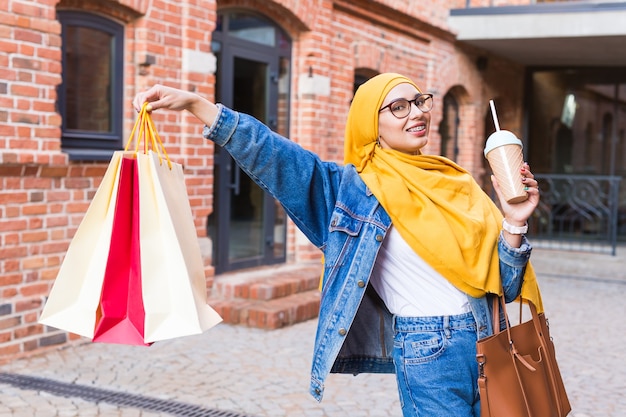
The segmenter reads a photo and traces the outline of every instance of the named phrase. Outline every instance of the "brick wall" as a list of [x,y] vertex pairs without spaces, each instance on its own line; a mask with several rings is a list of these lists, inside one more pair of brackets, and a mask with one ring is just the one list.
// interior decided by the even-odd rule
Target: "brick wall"
[[[129,103],[135,94],[157,82],[194,91],[213,99],[215,74],[193,64],[193,57],[208,57],[218,8],[236,7],[261,12],[281,26],[292,37],[290,138],[329,160],[342,161],[344,123],[352,93],[355,72],[371,73],[393,71],[408,74],[424,89],[435,93],[429,152],[439,152],[438,126],[442,118],[442,99],[447,92],[452,92],[460,103],[461,125],[460,162],[478,177],[483,169],[481,156],[488,99],[501,97],[501,123],[512,130],[522,122],[515,104],[521,102],[521,69],[488,56],[488,66],[481,71],[476,67],[477,52],[459,49],[445,24],[449,7],[465,7],[465,1],[423,2],[388,0],[314,0],[305,2],[296,0],[170,0],[7,0],[0,4],[0,361],[66,342],[76,337],[37,324],[37,318],[71,240],[102,178],[107,163],[70,162],[60,149],[61,121],[56,109],[56,87],[61,81],[61,28],[55,16],[56,8],[88,11],[112,18],[125,25],[124,86],[124,127],[127,135],[136,116]],[[202,126],[185,112],[155,112],[153,117],[172,159],[184,165],[189,195],[199,237],[205,239],[205,221],[213,206],[213,149],[200,135]],[[298,261],[317,259],[319,254],[290,223],[288,235],[288,260]],[[329,84],[329,94],[299,89],[310,76],[317,82]],[[207,257],[207,278],[210,286],[213,273]],[[156,61],[151,66],[140,66],[149,55]],[[488,0],[472,2],[472,6],[488,5]]]
[[82,188],[73,178],[67,178],[67,185],[63,179],[68,173],[67,158],[59,152],[60,118],[55,112],[56,85],[60,82],[60,26],[56,20],[53,5],[32,2],[2,2],[0,11],[0,126],[0,356],[14,354],[56,342],[43,338],[43,329],[36,323],[43,299],[48,290],[48,282],[54,277],[66,245],[57,243],[67,239],[73,211],[83,209],[66,203],[74,193]]
[[[183,48],[208,52],[215,19],[215,1],[161,1],[148,8],[150,1],[105,1],[99,2],[70,0],[66,1],[11,1],[0,4],[0,219],[0,358],[11,357],[68,341],[73,336],[38,325],[37,319],[70,242],[99,184],[107,164],[72,162],[60,150],[61,120],[56,110],[56,87],[61,81],[61,27],[55,16],[56,9],[83,10],[112,18],[125,24],[125,130],[127,135],[136,117],[129,103],[136,92],[157,82],[194,90],[211,97],[214,89],[213,75],[184,71],[182,63]],[[200,136],[201,128],[188,114],[169,112],[165,114],[155,113],[154,118],[171,158],[184,165],[190,200],[199,236],[205,236],[205,220],[211,209],[213,150]],[[157,57],[156,64],[140,75],[138,64],[144,61],[146,53]],[[207,266],[208,285],[211,285],[212,268]]]

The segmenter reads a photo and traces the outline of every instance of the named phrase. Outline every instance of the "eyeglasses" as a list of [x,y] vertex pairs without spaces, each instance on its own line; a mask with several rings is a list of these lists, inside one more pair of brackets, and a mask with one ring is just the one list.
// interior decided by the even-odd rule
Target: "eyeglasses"
[[429,112],[433,106],[433,95],[428,93],[429,94],[420,94],[412,100],[401,98],[393,101],[389,104],[379,109],[379,113],[388,108],[391,111],[392,115],[399,119],[405,118],[411,113],[411,103],[414,103],[418,109],[424,113]]

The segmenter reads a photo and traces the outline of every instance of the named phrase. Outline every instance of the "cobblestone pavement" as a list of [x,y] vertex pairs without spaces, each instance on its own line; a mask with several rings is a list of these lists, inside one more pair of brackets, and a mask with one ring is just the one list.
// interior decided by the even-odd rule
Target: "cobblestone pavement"
[[[167,416],[171,415],[219,417],[268,416],[330,416],[371,417],[401,416],[393,375],[329,375],[324,401],[320,405],[308,393],[309,371],[316,321],[312,320],[285,329],[266,331],[222,324],[201,335],[157,343],[150,347],[134,347],[86,342],[0,366],[0,416]],[[532,259],[537,271],[564,381],[573,407],[570,417],[626,417],[626,330],[623,299],[626,288],[626,248],[619,248],[617,256],[535,249]]]

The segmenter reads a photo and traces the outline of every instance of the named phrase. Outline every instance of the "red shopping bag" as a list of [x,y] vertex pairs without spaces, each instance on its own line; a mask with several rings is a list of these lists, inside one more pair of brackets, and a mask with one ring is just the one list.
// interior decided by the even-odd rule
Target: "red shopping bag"
[[107,261],[99,306],[97,312],[96,325],[93,342],[116,343],[134,345],[151,345],[144,342],[144,326],[145,314],[142,293],[141,258],[140,253],[139,185],[137,161],[134,156],[126,154],[122,159],[109,253]]

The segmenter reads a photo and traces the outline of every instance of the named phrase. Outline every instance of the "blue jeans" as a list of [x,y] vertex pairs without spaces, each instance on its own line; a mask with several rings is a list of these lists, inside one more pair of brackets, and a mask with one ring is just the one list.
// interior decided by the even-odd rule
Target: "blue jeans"
[[476,360],[476,348],[477,334],[475,321],[471,312],[454,316],[430,317],[394,317],[394,341],[393,358],[396,371],[400,400],[404,417],[479,417],[480,413],[479,393],[477,384],[478,376],[478,368]]

